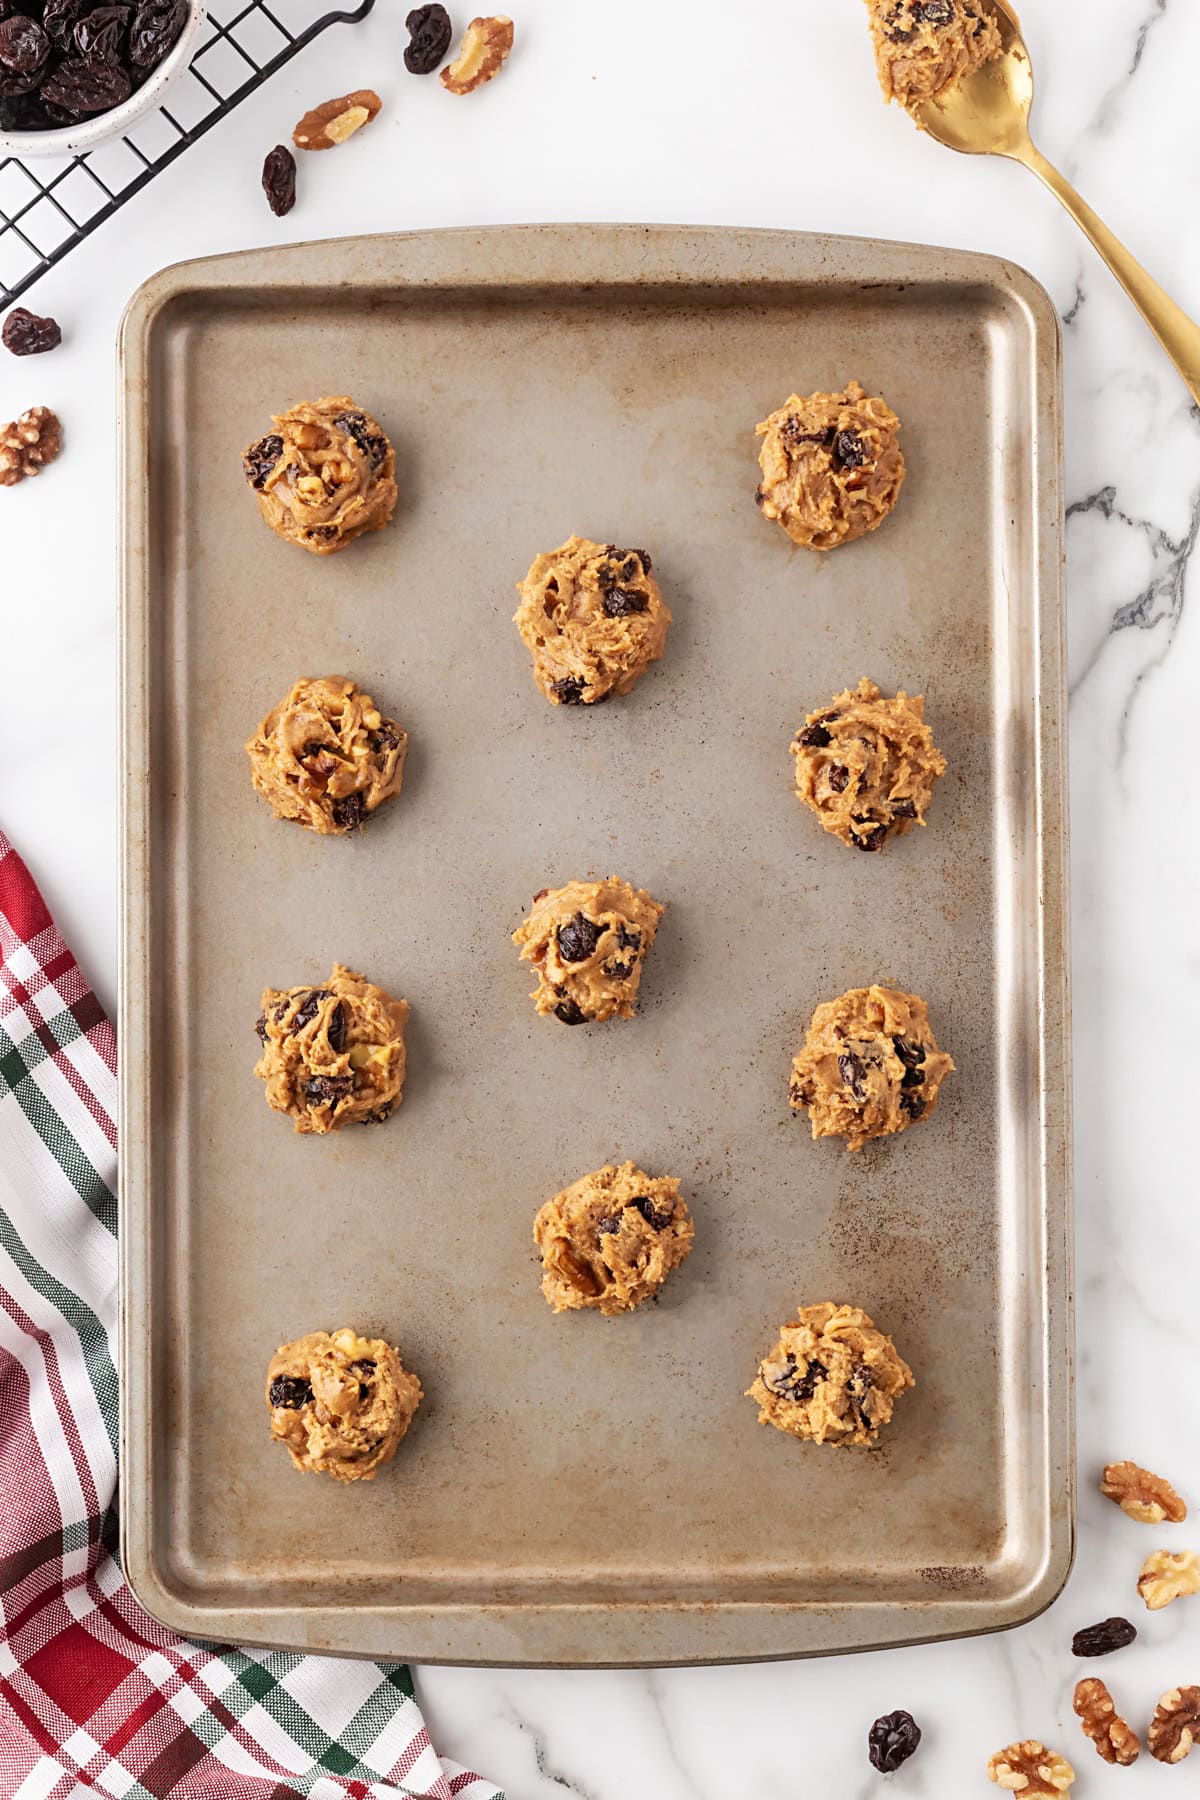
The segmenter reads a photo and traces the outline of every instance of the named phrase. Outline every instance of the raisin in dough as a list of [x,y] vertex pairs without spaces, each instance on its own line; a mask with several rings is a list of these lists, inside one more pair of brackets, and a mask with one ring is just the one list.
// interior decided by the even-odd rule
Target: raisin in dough
[[871,1139],[898,1133],[933,1113],[942,1080],[955,1069],[950,1057],[938,1049],[925,1004],[920,998],[892,989],[873,986],[851,990],[816,1008],[804,1047],[794,1060],[790,1082],[790,1104],[796,1112],[808,1108],[813,1139],[840,1135],[855,1152]]
[[855,380],[843,393],[815,393],[804,398],[794,394],[755,429],[763,439],[759,457],[762,479],[756,497],[764,517],[778,522],[796,544],[825,552],[875,531],[896,505],[906,470],[898,439],[900,420],[881,397],[868,396]]
[[400,792],[408,736],[396,721],[382,716],[371,697],[345,677],[331,676],[320,679],[298,679],[284,700],[269,713],[246,745],[254,788],[268,801],[277,818],[296,821],[318,834],[344,835],[365,822],[383,802]]
[[531,913],[512,937],[525,959],[537,969],[538,985],[532,996],[539,1014],[551,1014],[567,1025],[633,1017],[645,958],[651,946],[665,907],[619,878],[612,876],[601,882],[572,881],[558,890],[543,889],[535,896]]
[[314,1332],[281,1347],[270,1361],[267,1378],[267,1403],[270,1410],[272,1436],[286,1445],[295,1467],[305,1472],[324,1472],[344,1482],[373,1479],[379,1467],[389,1462],[406,1434],[423,1395],[418,1377],[404,1369],[397,1350],[382,1340],[365,1339],[349,1328],[332,1333]]
[[588,1174],[545,1203],[535,1219],[534,1236],[543,1263],[542,1292],[554,1311],[597,1309],[607,1316],[629,1311],[659,1291],[667,1277],[690,1253],[695,1229],[675,1178],[651,1177],[628,1161],[619,1168],[609,1165]]
[[747,1396],[759,1403],[759,1421],[801,1439],[822,1443],[869,1446],[877,1441],[879,1429],[890,1421],[897,1397],[915,1385],[911,1370],[899,1354],[891,1338],[878,1330],[869,1316],[859,1308],[827,1302],[800,1308],[796,1320],[780,1328],[780,1339],[762,1362]]
[[519,589],[522,599],[513,620],[533,658],[535,679],[540,690],[555,704],[591,704],[629,692],[650,664],[662,656],[671,616],[651,569],[651,559],[644,550],[625,550],[573,536],[557,550],[537,556]]
[[1001,53],[1002,41],[998,23],[984,0],[867,0],[879,79],[886,101],[894,99],[911,111],[928,101],[936,100]]
[[324,986],[264,991],[257,1030],[264,1049],[254,1073],[266,1083],[266,1100],[274,1110],[291,1115],[297,1132],[325,1134],[353,1123],[379,1123],[386,1119],[401,1099],[406,1063],[404,1032],[409,1010],[406,1000],[393,1000],[383,989],[336,963]]
[[397,499],[394,450],[378,422],[345,395],[301,403],[273,419],[274,431],[250,446],[243,455],[243,470],[256,495],[262,516],[277,535],[320,556],[335,553],[363,534],[384,528],[391,518]]
[[848,846],[865,851],[880,851],[892,837],[907,833],[914,823],[924,824],[935,781],[945,773],[946,764],[924,719],[924,699],[900,692],[893,698],[884,698],[877,686],[864,677],[855,690],[842,691],[828,706],[810,714],[793,741],[790,752],[796,759],[796,788],[800,799],[815,813],[825,829]]

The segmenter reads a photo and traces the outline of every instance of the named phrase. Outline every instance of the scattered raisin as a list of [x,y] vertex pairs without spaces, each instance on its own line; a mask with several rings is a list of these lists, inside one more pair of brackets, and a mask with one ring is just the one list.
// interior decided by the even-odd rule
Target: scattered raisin
[[646,612],[649,602],[648,595],[640,591],[614,586],[604,594],[602,604],[605,615],[610,618],[623,617]]
[[283,1376],[276,1376],[270,1384],[269,1396],[271,1407],[297,1410],[311,1403],[313,1399],[312,1387],[308,1379]]
[[294,206],[296,198],[296,180],[297,168],[294,156],[284,145],[276,145],[265,157],[262,174],[262,186],[272,213],[279,218],[288,214]]
[[804,727],[798,732],[796,741],[801,747],[810,748],[826,748],[831,742],[831,735],[825,727],[817,722]]
[[1125,1618],[1116,1615],[1090,1627],[1083,1628],[1074,1635],[1072,1642],[1072,1653],[1078,1657],[1094,1657],[1108,1654],[1133,1642],[1137,1636],[1136,1628]]
[[27,74],[39,70],[50,52],[50,41],[42,25],[35,20],[18,13],[0,22],[0,66],[19,74]]
[[567,997],[560,1001],[554,1010],[555,1016],[566,1025],[572,1026],[586,1022],[587,1018],[573,998]]
[[327,1039],[331,1049],[338,1055],[344,1052],[347,1027],[347,1018],[345,1006],[339,1001],[332,1012],[327,1029]]
[[269,476],[276,466],[283,451],[283,442],[281,436],[270,434],[252,445],[243,458],[243,468],[247,479],[256,490],[261,490]]
[[584,962],[594,953],[604,928],[578,911],[572,920],[559,927],[556,934],[559,952],[565,962],[575,964]]
[[385,436],[370,432],[365,416],[358,411],[341,413],[335,417],[334,424],[355,442],[374,468],[378,468],[384,461],[389,447]]
[[335,1105],[348,1095],[353,1087],[353,1076],[315,1076],[308,1079],[305,1086],[305,1096],[310,1103],[319,1104],[328,1103]]
[[344,829],[348,830],[361,825],[364,817],[364,803],[361,793],[354,792],[334,800],[332,807],[332,814],[335,824]]
[[573,705],[582,703],[583,683],[580,679],[573,677],[568,677],[553,683],[553,691],[555,696],[560,703],[566,705]]
[[863,1066],[859,1058],[851,1052],[838,1056],[838,1066],[844,1085],[850,1088],[856,1100],[861,1102],[867,1099],[867,1091],[863,1082]]
[[408,13],[405,23],[412,39],[402,55],[407,71],[420,75],[432,73],[443,60],[450,45],[452,34],[451,21],[445,7],[439,4],[425,4]]
[[842,765],[833,765],[828,772],[828,780],[830,788],[835,792],[840,793],[845,791],[849,781],[849,769]]
[[870,1728],[868,1736],[868,1754],[872,1766],[880,1772],[889,1773],[896,1771],[917,1749],[921,1740],[921,1730],[907,1711],[899,1710],[877,1719]]
[[182,30],[188,16],[188,0],[139,0],[130,30],[129,41],[129,58],[135,69],[148,72],[160,64],[174,45]]
[[834,459],[838,466],[848,469],[855,469],[864,465],[869,459],[868,448],[859,434],[849,430],[843,430],[836,433],[833,446]]
[[634,1199],[630,1204],[638,1211],[649,1226],[656,1231],[662,1231],[671,1223],[674,1216],[673,1206],[659,1207],[649,1196],[641,1196]]
[[61,330],[54,318],[38,316],[19,306],[9,314],[0,333],[4,345],[13,355],[23,356],[44,353],[57,347],[61,342]]

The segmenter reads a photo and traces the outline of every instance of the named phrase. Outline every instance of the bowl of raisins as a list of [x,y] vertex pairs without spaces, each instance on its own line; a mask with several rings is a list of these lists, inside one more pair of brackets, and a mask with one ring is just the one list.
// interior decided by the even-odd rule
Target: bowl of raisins
[[0,153],[27,157],[81,154],[122,133],[161,102],[174,79],[186,67],[205,18],[205,0],[0,0]]

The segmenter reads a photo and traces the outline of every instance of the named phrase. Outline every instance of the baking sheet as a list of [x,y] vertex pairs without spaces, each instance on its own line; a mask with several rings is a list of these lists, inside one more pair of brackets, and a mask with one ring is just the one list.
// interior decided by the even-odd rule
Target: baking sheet
[[[1031,1617],[1062,1588],[1074,1541],[1058,324],[1047,296],[1012,265],[958,252],[773,232],[550,226],[430,233],[241,254],[166,270],[139,292],[123,326],[125,835],[122,1531],[127,1575],[150,1612],[188,1635],[435,1661],[560,1664],[663,1663],[796,1655],[991,1629]],[[318,1140],[295,1137],[252,1077],[260,989],[322,978],[336,957],[411,1002],[405,1103],[385,1127]],[[551,709],[538,695],[510,614],[531,556],[574,532],[648,547],[675,619],[665,657],[628,698],[594,709]],[[885,529],[825,559],[795,549],[757,514],[754,424],[791,392],[838,387],[856,376],[901,413],[909,481]],[[930,1123],[852,1157],[788,1112],[789,1065],[816,1002],[878,979],[919,991],[957,1068]],[[411,733],[403,794],[360,839],[327,842],[274,820],[250,790],[242,740],[298,674],[350,673]],[[540,1202],[590,1167],[627,1157],[680,1177],[696,1218],[696,1250],[655,1303],[626,1318],[553,1317],[539,1295],[530,1224]],[[863,857],[826,836],[791,793],[790,737],[805,713],[860,676],[921,693],[948,766],[925,829]],[[347,391],[378,415],[397,445],[401,499],[393,528],[332,558],[310,558],[267,533],[240,476],[240,449],[295,399]],[[356,1487],[298,1475],[268,1435],[262,1371],[278,1343],[344,1322],[397,1341],[428,1396],[392,1468]],[[875,1454],[802,1446],[760,1426],[742,1389],[795,1304],[826,1297],[861,1303],[896,1340],[918,1378]],[[510,935],[540,887],[611,870],[668,903],[633,1022],[569,1031],[535,1016]]]

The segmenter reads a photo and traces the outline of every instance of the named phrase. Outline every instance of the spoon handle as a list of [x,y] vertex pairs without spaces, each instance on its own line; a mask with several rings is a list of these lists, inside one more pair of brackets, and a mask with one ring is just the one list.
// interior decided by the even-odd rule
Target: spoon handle
[[1200,404],[1200,327],[1171,299],[1054,166],[1031,144],[1019,151],[1017,159],[1037,174],[1079,225],[1125,289],[1181,373],[1194,399]]

